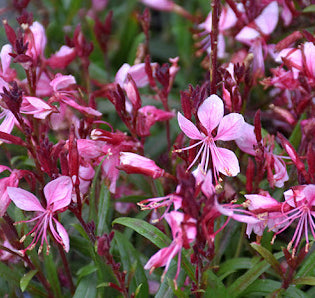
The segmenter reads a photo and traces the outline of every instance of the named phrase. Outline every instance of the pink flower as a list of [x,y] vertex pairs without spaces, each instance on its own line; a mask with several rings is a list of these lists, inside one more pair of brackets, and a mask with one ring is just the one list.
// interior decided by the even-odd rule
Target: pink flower
[[100,112],[90,107],[87,107],[79,104],[76,97],[77,93],[75,90],[68,90],[68,87],[69,88],[76,83],[75,78],[71,75],[63,75],[59,73],[55,75],[55,77],[50,83],[51,88],[52,86],[54,96],[49,100],[52,101],[58,101],[64,103],[69,106],[87,115],[95,117],[95,116],[98,117],[102,115]]
[[[274,30],[278,22],[279,14],[279,10],[277,2],[273,1],[268,5],[264,8],[260,15],[251,23],[243,28],[235,37],[235,39],[249,46],[250,46],[250,52],[252,52],[254,56],[253,65],[253,71],[256,77],[259,77],[263,75],[265,70],[264,63],[265,56],[268,53],[268,48],[265,43],[266,37],[271,34]],[[265,54],[262,53],[264,49]]]
[[150,129],[156,122],[168,120],[174,117],[174,113],[158,109],[154,106],[149,105],[145,106],[144,106],[138,110],[137,121],[136,128],[137,126],[137,131],[139,136],[149,136],[150,134]]
[[164,11],[172,11],[175,5],[173,1],[165,0],[140,0],[142,3],[154,9]]
[[[269,182],[273,188],[273,185],[277,187],[283,187],[285,181],[289,179],[287,172],[285,163],[282,156],[273,153],[273,146],[274,148],[273,140],[271,136],[265,136],[264,142],[268,144],[264,146],[264,152],[265,166],[269,172],[267,177]],[[243,128],[243,133],[240,137],[235,140],[236,143],[241,150],[251,155],[255,156],[256,154],[255,148],[257,147],[257,142],[256,137],[254,131],[254,126],[253,126],[245,122]]]
[[[224,32],[236,25],[238,19],[233,11],[228,5],[222,8],[220,16],[218,28],[219,32],[218,37],[218,57],[223,59],[226,55],[225,51],[225,47]],[[203,38],[198,44],[202,51],[206,51],[209,55],[211,52],[211,48],[210,35],[212,31],[212,12],[210,12],[204,22],[199,24],[197,28],[204,30],[196,36]],[[237,9],[243,10],[243,5],[239,4]]]
[[30,30],[26,36],[27,42],[29,42],[28,49],[26,53],[28,55],[32,57],[35,62],[38,58],[44,58],[44,51],[47,41],[47,40],[44,27],[39,22],[35,21],[29,28],[29,30]]
[[156,165],[154,161],[150,159],[131,152],[121,152],[120,155],[120,160],[119,169],[123,170],[128,174],[132,173],[143,174],[151,177],[154,179],[164,176],[165,172],[165,171]]
[[59,223],[55,217],[56,212],[60,212],[70,204],[71,200],[71,195],[73,186],[70,177],[62,176],[48,183],[44,188],[44,193],[46,200],[46,208],[44,208],[33,194],[20,188],[12,187],[8,187],[7,191],[10,198],[18,208],[27,211],[34,211],[38,213],[32,220],[20,221],[26,223],[37,221],[35,225],[31,231],[22,237],[21,242],[29,235],[35,235],[31,243],[22,253],[26,253],[24,251],[33,249],[41,237],[39,253],[43,250],[44,241],[46,243],[47,255],[49,252],[49,245],[47,237],[48,228],[52,235],[57,242],[62,245],[67,253],[69,250],[69,237],[64,227]]
[[[207,132],[206,135],[197,128],[194,124],[179,113],[178,114],[178,122],[181,129],[189,138],[200,141],[193,145],[183,149],[179,149],[178,152],[182,150],[187,150],[199,145],[202,144],[200,149],[195,158],[188,169],[190,169],[196,162],[201,155],[201,167],[206,174],[208,167],[211,155],[214,174],[215,172],[215,180],[220,172],[228,176],[235,176],[240,172],[238,160],[234,152],[224,148],[217,147],[215,143],[216,140],[225,141],[234,140],[241,136],[244,122],[244,119],[242,115],[237,113],[231,113],[223,117],[224,113],[224,108],[222,100],[216,95],[211,95],[202,103],[197,112],[199,120]],[[215,138],[212,134],[216,127],[218,127]]]
[[1,67],[0,73],[1,77],[3,77],[6,82],[9,82],[14,80],[16,76],[16,72],[15,70],[10,68],[10,65],[12,58],[9,54],[13,52],[12,46],[8,44],[7,44],[3,46],[0,53]]
[[[272,227],[276,222],[269,217],[277,217],[281,214],[276,211],[270,213],[265,211],[272,209],[279,210],[280,203],[269,195],[251,194],[247,194],[249,195],[245,195],[246,201],[245,205],[247,205],[249,211],[256,210],[261,210],[257,216],[260,221],[256,223],[247,223],[246,233],[249,238],[252,231],[258,236],[262,236],[266,226]],[[272,214],[271,216],[268,214]]]
[[19,170],[13,170],[13,172],[10,168],[1,165],[0,168],[0,173],[1,173],[6,170],[10,171],[10,175],[11,176],[0,179],[0,217],[2,217],[7,210],[8,207],[11,201],[8,195],[7,191],[7,187],[17,187],[19,182],[19,178],[18,174]]
[[284,191],[285,202],[283,202],[283,210],[284,210],[285,206],[292,207],[288,211],[282,211],[281,216],[281,221],[276,223],[273,227],[269,227],[272,231],[280,225],[281,225],[281,229],[274,234],[277,235],[285,230],[297,219],[297,225],[293,236],[291,240],[288,245],[289,250],[293,244],[293,255],[296,250],[301,240],[303,233],[306,239],[306,245],[305,250],[308,251],[309,245],[309,229],[313,237],[315,240],[315,220],[314,222],[315,213],[313,209],[315,205],[315,185],[303,185],[294,187],[285,192]]
[[63,45],[60,49],[47,60],[48,65],[54,69],[59,68],[64,68],[73,61],[76,56],[76,52],[74,48],[71,48],[67,46]]
[[58,112],[58,109],[54,106],[48,104],[40,98],[28,96],[24,96],[23,99],[20,110],[20,112],[26,114],[30,114],[34,116],[34,118],[40,119],[44,119],[50,114],[53,112]]
[[178,194],[180,190],[180,186],[178,186],[175,193],[172,193],[166,196],[162,197],[158,197],[146,199],[136,204],[140,206],[141,210],[154,209],[165,207],[163,214],[159,219],[160,220],[165,217],[165,216],[168,212],[171,206],[173,205],[175,211],[182,207],[182,197]]
[[166,220],[170,226],[172,231],[173,240],[170,246],[160,249],[156,254],[151,257],[144,267],[146,270],[150,269],[151,274],[156,267],[166,266],[164,272],[162,276],[162,280],[163,280],[173,258],[178,254],[178,265],[176,274],[173,280],[176,280],[178,276],[180,271],[181,257],[181,252],[182,248],[189,249],[190,245],[195,239],[197,233],[196,228],[196,220],[182,213],[175,211],[173,211],[165,215]]
[[[145,67],[145,63],[141,63],[130,66],[129,64],[125,63],[120,67],[120,68],[116,74],[115,78],[115,82],[118,83],[123,89],[127,81],[127,75],[129,74],[135,82],[137,87],[139,88],[144,87],[149,84],[149,79],[146,72]],[[153,74],[154,77],[154,74],[155,68],[157,67],[157,63],[151,63],[151,66]]]
[[295,79],[298,79],[299,72],[303,72],[307,77],[315,79],[315,68],[314,64],[315,54],[315,45],[311,42],[307,42],[300,46],[300,49],[291,48],[283,49],[278,55],[275,60],[280,63],[282,62],[282,58],[285,58],[290,64]]

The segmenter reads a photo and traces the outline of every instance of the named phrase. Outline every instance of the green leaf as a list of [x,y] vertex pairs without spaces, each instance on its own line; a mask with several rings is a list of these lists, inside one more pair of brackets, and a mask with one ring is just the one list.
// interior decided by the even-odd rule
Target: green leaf
[[164,189],[163,185],[159,179],[155,179],[154,181],[155,189],[156,187],[158,197],[162,197],[166,194],[164,194]]
[[[134,275],[131,280],[131,284],[129,286],[129,294],[135,293],[138,289],[137,297],[141,297],[146,298],[149,294],[148,284],[146,276],[142,265],[139,257],[139,253],[133,246],[127,238],[121,232],[115,231],[114,241],[118,249],[123,268],[128,274],[132,274],[134,271]],[[130,281],[130,276],[126,278]],[[133,265],[136,264],[136,266]]]
[[83,227],[79,224],[78,224],[74,223],[76,224],[71,224],[81,235],[82,236],[87,240],[89,241],[89,238]]
[[253,295],[266,296],[266,295],[275,291],[281,288],[281,283],[278,281],[271,280],[267,279],[258,279],[252,283],[242,294],[243,297],[250,296],[248,295]]
[[315,12],[315,4],[311,4],[313,5],[310,5],[305,8],[304,8],[302,12],[305,13],[311,13]]
[[148,239],[159,248],[162,248],[169,245],[172,241],[162,232],[159,229],[143,220],[134,218],[122,217],[115,219],[112,224],[120,224],[128,227],[134,230],[144,237]]
[[77,272],[78,280],[79,282],[82,278],[95,272],[98,270],[94,263],[91,263],[87,265],[83,267],[81,267]]
[[281,270],[280,264],[277,260],[272,254],[271,252],[266,249],[262,246],[255,243],[250,243],[251,247],[257,251],[271,266],[281,277],[283,274]]
[[307,114],[303,113],[300,118],[298,122],[295,126],[293,131],[292,132],[290,136],[289,141],[294,147],[297,151],[301,142],[302,133],[301,128],[301,121],[305,119],[306,119],[306,115]]
[[306,259],[303,263],[299,270],[298,271],[296,275],[297,278],[300,277],[306,276],[308,274],[312,274],[315,268],[315,251],[314,251],[309,255],[308,255]]
[[93,275],[91,276],[86,276],[80,280],[75,292],[73,298],[92,298],[96,297],[97,293],[97,279]]
[[[265,260],[263,260],[256,264],[251,268],[243,275],[236,280],[228,289],[229,294],[233,297],[237,297],[243,293],[256,279],[270,267],[270,264]],[[276,259],[281,257],[284,253],[280,252],[275,255]]]
[[293,280],[293,284],[297,285],[301,284],[302,285],[313,285],[314,287],[315,283],[315,277],[311,276],[306,276],[298,278],[297,278]]
[[220,268],[217,273],[221,280],[228,276],[229,275],[241,269],[248,269],[252,267],[253,265],[252,259],[248,258],[237,258],[233,259],[230,259],[220,265]]
[[207,288],[205,293],[205,297],[211,298],[214,297],[227,298],[229,297],[227,292],[226,288],[219,277],[214,273],[213,273],[211,269],[210,269],[205,272],[204,276],[207,282]]
[[97,230],[97,236],[101,236],[105,233],[109,233],[109,229],[110,215],[112,209],[111,206],[110,193],[108,189],[105,185],[106,184],[102,183],[100,191],[97,211],[98,209],[97,222],[97,227],[96,232]]
[[31,280],[38,271],[39,270],[32,270],[30,271],[23,276],[20,281],[20,288],[22,292],[24,292],[28,286]]
[[46,276],[49,282],[56,297],[62,297],[62,295],[59,280],[58,276],[56,263],[54,262],[52,253],[48,254],[43,254],[44,258],[44,262],[46,274]]
[[95,173],[91,186],[89,197],[89,221],[94,220],[94,223],[96,220],[97,213],[96,204],[96,187],[100,173],[102,165],[106,157],[107,156],[105,156],[97,167]]

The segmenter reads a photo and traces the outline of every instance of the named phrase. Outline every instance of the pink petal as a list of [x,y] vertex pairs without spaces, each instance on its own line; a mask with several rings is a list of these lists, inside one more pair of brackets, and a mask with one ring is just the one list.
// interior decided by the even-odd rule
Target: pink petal
[[306,42],[304,45],[304,53],[306,62],[306,66],[308,70],[310,75],[314,77],[315,77],[315,67],[314,63],[315,59],[315,47],[313,43],[311,42]]
[[307,185],[304,189],[303,192],[307,201],[313,206],[315,205],[315,185],[313,184],[309,184],[311,185]]
[[250,204],[248,208],[250,210],[258,209],[262,208],[266,208],[279,205],[280,203],[276,200],[274,198],[257,194],[249,194],[244,196],[248,201],[249,199]]
[[10,198],[18,208],[19,208],[26,211],[35,211],[44,212],[46,211],[41,205],[37,198],[31,193],[23,189],[14,187],[7,187],[7,192]]
[[58,51],[49,58],[47,62],[51,68],[52,67],[53,69],[58,68],[64,68],[73,61],[73,60],[76,56],[76,53],[75,48],[71,48],[67,46],[63,45]]
[[4,117],[4,119],[0,125],[0,131],[3,132],[10,134],[12,131],[14,126],[17,121],[15,117],[11,111],[9,110],[3,110],[3,111],[0,115],[0,119]]
[[276,1],[274,1],[264,8],[262,12],[255,20],[256,25],[257,25],[263,34],[268,35],[272,33],[277,25],[279,13],[278,5]]
[[175,246],[171,244],[169,247],[166,247],[161,249],[148,260],[144,267],[145,270],[150,270],[148,269],[164,266],[171,261],[173,257],[179,251]]
[[0,53],[0,57],[2,68],[2,69],[3,74],[7,74],[6,73],[9,69],[12,57],[8,54],[13,52],[12,47],[10,44],[7,44],[3,46]]
[[175,4],[171,1],[167,0],[140,0],[142,3],[154,9],[165,11],[171,11],[173,9],[174,5]]
[[241,222],[249,224],[257,224],[261,222],[260,220],[254,217],[246,215],[238,214],[233,214],[231,217],[235,220]]
[[234,26],[238,20],[233,10],[228,6],[223,8],[220,16],[219,25],[219,29],[221,32],[230,28]]
[[65,251],[68,252],[70,247],[70,243],[68,234],[65,228],[56,220],[54,221],[56,225],[57,231],[62,240],[62,241],[64,248]]
[[186,118],[180,113],[178,111],[178,122],[181,129],[190,139],[199,140],[203,139],[204,138],[201,134],[198,129],[191,121]]
[[243,131],[244,119],[242,115],[237,113],[232,113],[223,117],[219,125],[217,133],[215,140],[219,140],[226,141],[234,140],[240,137]]
[[43,26],[43,25],[36,21],[28,28],[31,30],[33,36],[29,38],[29,47],[27,53],[32,55],[31,56],[35,59],[39,56],[43,57],[44,51],[47,41],[46,35],[45,34],[45,30]]
[[90,116],[95,116],[97,117],[102,116],[102,113],[90,107],[82,106],[77,103],[73,100],[67,97],[61,97],[62,101],[68,105],[84,114],[86,114]]
[[251,44],[252,41],[260,36],[260,33],[256,30],[250,27],[246,26],[235,36],[235,39],[239,41],[248,45],[252,45]]
[[76,80],[75,80],[74,76],[70,75],[63,75],[59,73],[55,75],[55,78],[50,82],[50,86],[53,88],[54,92],[56,92],[66,88],[70,86],[71,85],[76,84]]
[[201,123],[207,130],[210,135],[212,131],[212,130],[216,128],[220,122],[223,116],[224,112],[224,107],[223,102],[218,96],[213,94],[204,101],[201,105],[198,110],[198,117]]
[[254,148],[255,145],[257,145],[257,142],[256,137],[254,131],[254,126],[251,125],[245,122],[244,122],[243,126],[243,130],[242,133],[235,141],[238,147],[243,151],[251,155],[255,155],[256,154]]
[[71,201],[71,195],[73,186],[72,183],[71,178],[67,176],[62,176],[48,183],[44,188],[44,193],[46,198],[47,204],[47,208],[53,205],[53,207],[52,211],[55,211],[63,208],[69,205]]
[[124,63],[117,72],[115,78],[115,82],[119,84],[119,85],[123,87],[125,81],[127,77],[128,72],[131,66],[129,64],[125,63]]
[[230,150],[223,148],[222,148],[214,147],[216,148],[210,147],[211,149],[213,160],[214,167],[220,172],[228,176],[235,176],[240,172],[239,163],[237,158],[235,154]]
[[206,175],[204,179],[204,181],[201,187],[202,192],[209,198],[214,194],[215,194],[215,188],[213,184],[212,174],[211,170],[209,170]]

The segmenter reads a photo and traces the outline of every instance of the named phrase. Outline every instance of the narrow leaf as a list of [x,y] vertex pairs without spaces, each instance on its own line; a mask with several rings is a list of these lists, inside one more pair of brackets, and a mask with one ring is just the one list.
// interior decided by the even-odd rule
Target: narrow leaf
[[171,242],[169,238],[162,232],[159,229],[143,220],[134,218],[122,217],[121,217],[114,220],[112,224],[120,224],[128,227],[134,230],[144,237],[148,239],[159,248],[162,248],[169,245]]
[[307,276],[303,277],[297,278],[293,280],[293,284],[298,285],[298,284],[305,285],[310,285],[314,286],[315,284],[315,277],[311,276]]
[[[262,261],[255,265],[250,269],[243,275],[236,280],[228,289],[229,294],[233,297],[237,297],[244,292],[246,288],[250,285],[263,273],[270,267],[270,264],[265,260]],[[276,254],[276,259],[281,257],[284,254],[281,252]]]
[[30,271],[23,276],[20,281],[20,287],[22,292],[24,292],[28,286],[31,280],[38,271],[39,270],[32,270]]
[[110,210],[111,211],[112,210],[111,205],[110,197],[110,193],[108,189],[105,185],[106,184],[102,183],[100,191],[99,199],[98,204],[98,213],[97,220],[98,218],[97,225],[97,235],[100,236],[104,234],[105,233],[109,233]]
[[43,254],[44,256],[44,262],[46,273],[47,278],[49,282],[56,297],[61,297],[62,295],[61,291],[60,284],[57,272],[57,267],[55,262],[54,262],[52,253],[48,254]]
[[272,254],[272,253],[262,246],[255,243],[250,243],[251,247],[257,251],[272,267],[281,277],[283,275],[281,269],[280,264],[277,260]]

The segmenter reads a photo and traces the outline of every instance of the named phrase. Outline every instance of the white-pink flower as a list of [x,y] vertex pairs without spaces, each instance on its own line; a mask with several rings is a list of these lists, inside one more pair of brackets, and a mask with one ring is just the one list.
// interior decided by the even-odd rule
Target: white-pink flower
[[[181,129],[188,137],[194,140],[198,140],[200,141],[186,148],[178,150],[178,151],[190,149],[201,144],[201,146],[195,158],[188,169],[194,165],[201,155],[201,167],[206,174],[211,157],[216,180],[219,172],[229,176],[236,176],[240,171],[238,159],[233,151],[223,148],[217,147],[215,143],[216,140],[225,141],[235,140],[241,136],[244,120],[243,115],[236,113],[231,113],[225,116],[224,116],[224,106],[222,100],[216,95],[211,95],[200,106],[197,113],[200,121],[207,133],[205,134],[198,129],[191,121],[185,118],[182,114],[178,113],[178,122]],[[218,126],[216,136],[213,136],[213,132]]]
[[67,232],[63,226],[58,221],[55,217],[55,214],[68,206],[71,201],[71,195],[73,186],[70,177],[62,176],[48,183],[44,188],[44,193],[46,200],[46,209],[41,205],[39,201],[32,193],[17,187],[7,187],[7,192],[10,198],[17,207],[25,211],[33,211],[38,213],[33,219],[19,222],[29,223],[30,222],[37,222],[30,232],[23,236],[21,240],[23,240],[29,235],[33,235],[33,239],[29,246],[21,253],[25,253],[26,250],[30,250],[34,248],[38,241],[40,241],[39,253],[41,252],[45,241],[47,249],[46,252],[49,253],[49,245],[47,237],[48,231],[49,230],[56,241],[62,245],[67,253],[69,250],[69,237]]
[[165,217],[166,220],[170,226],[172,231],[173,240],[170,246],[160,249],[156,254],[151,257],[144,267],[145,270],[150,269],[150,273],[157,267],[165,266],[165,268],[162,278],[162,281],[168,269],[173,258],[178,254],[178,265],[176,274],[174,280],[176,280],[178,276],[180,271],[181,257],[181,252],[182,248],[188,249],[191,243],[195,240],[197,232],[196,225],[196,220],[180,212],[176,211],[171,212],[166,214]]

